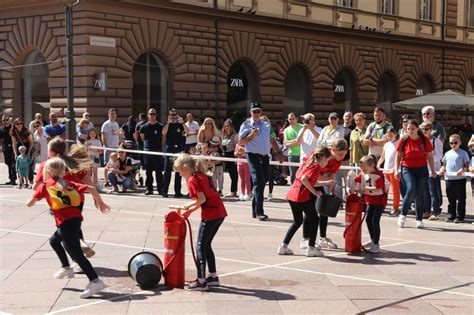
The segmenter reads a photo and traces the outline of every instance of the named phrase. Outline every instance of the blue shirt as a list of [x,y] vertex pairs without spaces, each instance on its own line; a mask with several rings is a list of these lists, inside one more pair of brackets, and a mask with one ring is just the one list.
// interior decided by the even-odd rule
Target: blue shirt
[[247,153],[251,153],[260,154],[266,155],[270,153],[270,135],[271,127],[269,123],[263,120],[258,123],[254,122],[250,117],[241,125],[239,133],[239,139],[242,140],[248,136],[252,131],[253,128],[257,128],[259,131],[257,136],[245,145],[245,149]]
[[65,125],[59,124],[57,126],[53,126],[50,124],[49,124],[45,126],[44,130],[46,135],[52,137],[60,136],[61,135],[65,134]]
[[[443,165],[446,167],[446,173],[457,173],[459,169],[464,169],[465,163],[469,163],[469,157],[466,151],[460,149],[457,151],[451,150],[447,151],[444,156],[442,160]],[[452,180],[463,179],[463,176],[451,176],[445,175],[445,180]]]

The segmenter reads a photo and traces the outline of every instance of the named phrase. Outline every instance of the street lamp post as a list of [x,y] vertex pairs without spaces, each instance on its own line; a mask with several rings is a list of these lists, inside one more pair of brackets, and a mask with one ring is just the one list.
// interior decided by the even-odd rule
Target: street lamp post
[[75,139],[75,128],[76,130],[75,121],[74,101],[73,62],[73,7],[79,4],[80,0],[68,1],[70,0],[59,0],[65,7],[66,31],[66,42],[67,64],[67,134],[69,139]]

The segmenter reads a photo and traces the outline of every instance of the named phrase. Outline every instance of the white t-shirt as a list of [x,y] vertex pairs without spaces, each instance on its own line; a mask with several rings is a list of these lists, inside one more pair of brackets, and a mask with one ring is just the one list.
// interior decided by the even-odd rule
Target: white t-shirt
[[188,128],[190,133],[195,133],[197,134],[191,135],[186,137],[186,144],[190,144],[197,143],[198,141],[197,133],[198,131],[200,127],[198,123],[195,121],[190,122],[192,123],[186,122],[185,125]]
[[107,142],[103,144],[107,147],[114,148],[118,148],[120,142],[119,138],[120,128],[119,124],[116,122],[112,122],[108,120],[103,123],[101,130],[101,133],[105,135],[106,141]]
[[385,143],[383,147],[384,155],[384,173],[393,173],[395,168],[396,163],[396,159],[397,153],[396,149],[398,141],[393,141],[395,142],[389,142]]
[[[300,161],[303,162],[303,159],[311,154],[311,153],[317,146],[317,140],[318,140],[310,130],[301,129],[298,133],[297,139],[301,134],[303,131],[304,133],[303,138],[301,143],[300,146]],[[316,132],[321,133],[322,129],[321,127],[315,126],[314,129]]]
[[434,139],[430,139],[430,141],[432,144],[434,149],[433,153],[434,165],[435,171],[438,172],[440,170],[441,166],[441,162],[444,154],[443,153],[443,145],[442,141],[438,138],[432,138]]
[[34,141],[40,143],[40,153],[41,154],[36,157],[36,161],[41,163],[42,162],[46,161],[48,158],[48,144],[45,132],[43,127],[41,134],[40,134],[37,129],[34,133]]

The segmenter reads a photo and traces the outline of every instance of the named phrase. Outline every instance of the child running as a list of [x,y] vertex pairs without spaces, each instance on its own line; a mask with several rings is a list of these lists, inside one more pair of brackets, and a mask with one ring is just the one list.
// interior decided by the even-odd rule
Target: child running
[[[201,207],[201,219],[196,246],[196,251],[197,257],[196,261],[197,273],[197,279],[186,285],[184,289],[198,291],[207,291],[209,286],[214,286],[219,285],[219,280],[216,270],[215,256],[211,246],[213,240],[227,213],[219,194],[216,190],[213,184],[212,178],[206,175],[204,170],[200,163],[196,162],[189,154],[182,154],[174,161],[174,167],[187,182],[189,195],[192,201],[185,204],[181,209],[186,211],[182,215],[187,218],[193,212]],[[206,279],[206,263],[208,264],[209,275]]]
[[[298,169],[295,175],[295,180],[292,185],[286,196],[292,211],[294,220],[292,224],[289,228],[285,237],[277,252],[278,255],[292,255],[293,251],[288,246],[292,238],[301,225],[304,224],[305,229],[308,233],[308,246],[306,250],[306,257],[324,256],[320,246],[316,244],[315,245],[319,218],[315,206],[315,197],[324,194],[320,191],[316,191],[314,187],[326,184],[334,184],[334,180],[329,180],[325,182],[319,182],[318,179],[322,168],[326,167],[331,156],[331,151],[326,147],[322,146],[315,149],[311,155],[307,159]],[[303,213],[305,214],[304,220]]]
[[45,182],[40,183],[33,195],[26,203],[27,207],[31,207],[38,201],[45,198],[53,213],[57,228],[56,232],[50,237],[50,244],[61,262],[62,268],[53,275],[54,279],[74,278],[74,272],[69,263],[65,249],[66,248],[71,256],[85,273],[90,281],[83,292],[80,294],[80,298],[88,298],[106,288],[105,284],[98,276],[88,259],[84,256],[80,242],[80,231],[83,218],[81,213],[84,202],[84,192],[89,192],[94,195],[98,192],[86,185],[68,181],[63,178],[66,173],[66,165],[62,159],[58,158],[52,158],[45,163],[43,173],[43,178]]
[[363,244],[364,247],[369,247],[368,252],[376,253],[380,251],[379,241],[381,232],[380,227],[380,219],[387,203],[386,187],[385,185],[384,174],[379,170],[376,167],[377,158],[373,155],[361,157],[360,163],[361,173],[355,177],[354,184],[351,189],[351,193],[357,192],[363,194],[365,203],[367,206],[367,210],[366,221],[371,240]]

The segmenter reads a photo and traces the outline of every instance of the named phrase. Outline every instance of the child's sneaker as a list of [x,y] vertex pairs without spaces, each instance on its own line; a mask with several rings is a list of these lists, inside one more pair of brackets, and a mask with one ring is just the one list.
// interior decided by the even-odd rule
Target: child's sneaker
[[430,221],[435,221],[439,220],[439,216],[435,214],[432,214],[429,218]]
[[373,243],[372,240],[370,240],[366,242],[361,245],[364,247],[364,248],[372,246]]
[[308,247],[308,239],[301,239],[300,242],[300,249],[307,249]]
[[74,278],[74,272],[72,268],[68,267],[63,267],[57,272],[52,276],[54,277],[52,278],[57,279]]
[[243,201],[249,201],[251,198],[249,195],[244,195]]
[[220,285],[219,278],[217,276],[215,277],[210,276],[206,278],[206,281],[208,286],[216,286]]
[[22,189],[22,185],[20,183],[17,187],[18,189]]
[[201,283],[196,279],[190,283],[184,286],[185,291],[186,290],[193,291],[208,291],[209,289],[207,282]]
[[401,212],[397,209],[392,209],[389,214],[391,216],[398,216],[400,213]]
[[80,294],[80,298],[84,299],[92,296],[106,288],[108,286],[100,279],[98,278],[88,283],[84,291]]
[[83,271],[79,265],[76,262],[71,265],[71,269],[72,269],[74,273],[83,273]]
[[309,257],[320,257],[324,256],[324,253],[321,251],[321,247],[318,245],[314,245],[316,246],[309,246],[306,251],[306,256]]
[[245,199],[245,197],[242,193],[240,196],[239,194],[239,199],[240,201],[244,201]]
[[380,252],[380,248],[379,244],[371,244],[371,245],[368,249],[368,251],[372,253],[376,253]]
[[270,201],[274,200],[273,199],[272,193],[269,193],[268,196],[267,200]]
[[319,244],[322,248],[332,249],[336,249],[339,247],[334,243],[333,243],[331,239],[325,237],[320,239]]
[[278,249],[277,252],[278,255],[293,255],[293,251],[289,248],[288,249],[288,245],[284,244],[281,244]]
[[406,216],[401,214],[402,215],[399,215],[397,224],[398,224],[399,227],[403,228],[405,226]]
[[416,220],[416,228],[419,229],[424,229],[424,225],[422,221],[420,220]]

